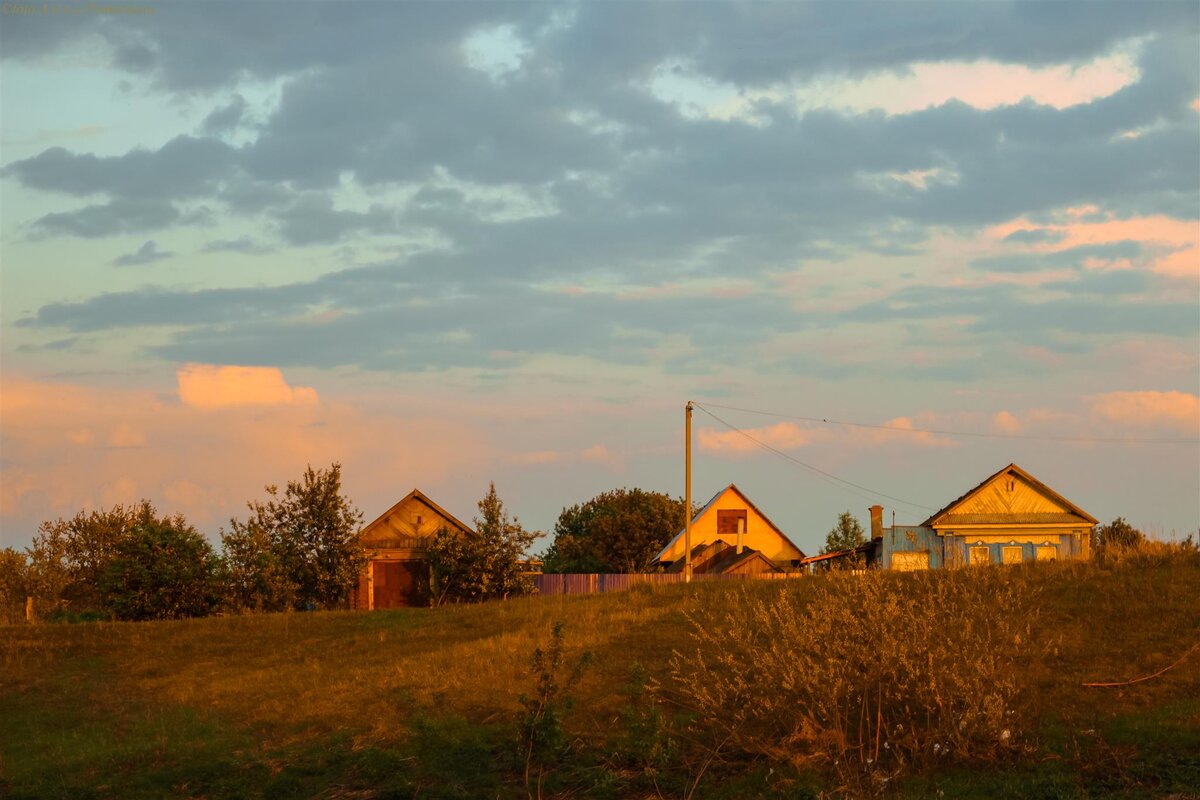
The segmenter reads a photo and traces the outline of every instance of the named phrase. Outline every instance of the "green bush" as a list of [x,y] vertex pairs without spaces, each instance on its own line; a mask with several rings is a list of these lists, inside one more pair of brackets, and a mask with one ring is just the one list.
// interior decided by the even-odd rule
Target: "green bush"
[[101,576],[100,587],[106,609],[117,619],[134,621],[157,619],[175,619],[208,615],[216,605],[219,595],[218,575],[219,561],[207,540],[192,527],[151,522],[137,527],[118,543]]

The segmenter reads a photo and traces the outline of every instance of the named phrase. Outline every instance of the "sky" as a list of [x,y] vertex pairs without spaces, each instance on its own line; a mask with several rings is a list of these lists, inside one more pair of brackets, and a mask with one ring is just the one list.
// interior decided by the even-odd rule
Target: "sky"
[[683,495],[684,404],[695,400],[693,495],[700,502],[734,482],[806,552],[815,552],[843,510],[913,525],[1012,461],[1103,522],[1119,516],[1162,537],[1200,526],[1200,11],[1196,2],[890,3],[124,2],[120,4],[3,4],[0,28],[0,546],[25,547],[41,521],[147,497],[162,511],[181,512],[212,539],[267,486],[299,478],[307,465],[342,464],[346,492],[370,522],[416,486],[464,520],[491,483],[526,527],[550,531],[561,509],[622,485]]

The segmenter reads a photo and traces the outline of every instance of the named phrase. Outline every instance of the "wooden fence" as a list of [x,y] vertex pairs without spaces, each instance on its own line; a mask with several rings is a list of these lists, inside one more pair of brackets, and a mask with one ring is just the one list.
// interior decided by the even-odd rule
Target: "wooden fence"
[[[683,583],[685,576],[680,573],[615,573],[611,574],[540,574],[535,577],[535,583],[538,593],[544,595],[590,594],[626,590],[636,585],[657,585]],[[761,579],[773,580],[802,577],[802,573],[727,574],[694,574],[693,581]]]

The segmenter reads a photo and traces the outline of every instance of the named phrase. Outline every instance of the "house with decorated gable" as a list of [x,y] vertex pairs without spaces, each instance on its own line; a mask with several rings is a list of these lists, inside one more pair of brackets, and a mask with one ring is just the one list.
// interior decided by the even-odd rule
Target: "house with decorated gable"
[[351,600],[352,608],[363,610],[385,609],[429,604],[430,570],[427,554],[429,547],[439,532],[443,529],[465,535],[475,535],[475,530],[444,509],[416,488],[363,529],[359,535],[359,543],[365,552],[367,560]]
[[1091,537],[1098,520],[1015,464],[1009,464],[936,512],[919,525],[882,527],[882,507],[871,507],[872,539],[867,562],[869,566],[906,571],[958,566],[1060,559],[1085,559],[1091,556]]
[[[715,495],[693,516],[691,530],[693,571],[698,574],[753,574],[784,571],[796,565],[805,556],[785,533],[773,522],[733,483]],[[685,529],[681,531],[660,551],[652,562],[652,566],[661,567],[668,572],[681,572],[686,564]]]

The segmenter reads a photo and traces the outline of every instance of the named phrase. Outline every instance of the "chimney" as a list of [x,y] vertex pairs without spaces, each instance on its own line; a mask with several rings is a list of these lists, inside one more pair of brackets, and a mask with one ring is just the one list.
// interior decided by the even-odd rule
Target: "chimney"
[[870,507],[871,531],[871,539],[881,538],[883,534],[883,528],[882,517],[883,507],[877,504]]
[[736,554],[740,556],[743,552],[744,546],[744,533],[746,521],[744,517],[739,517],[737,521],[737,535]]

